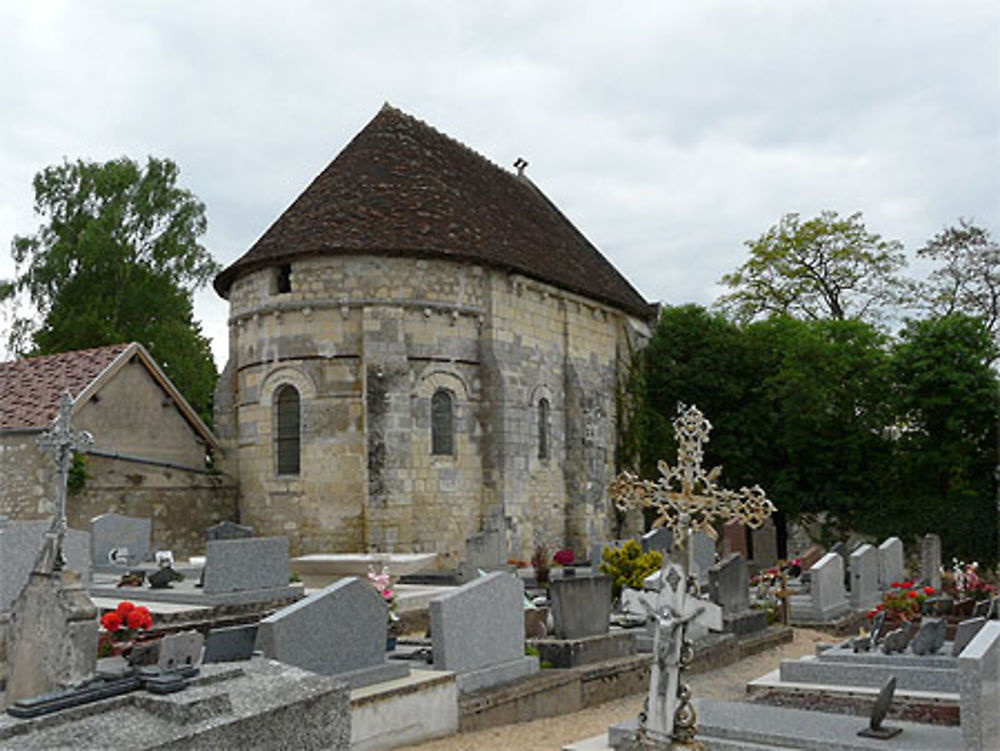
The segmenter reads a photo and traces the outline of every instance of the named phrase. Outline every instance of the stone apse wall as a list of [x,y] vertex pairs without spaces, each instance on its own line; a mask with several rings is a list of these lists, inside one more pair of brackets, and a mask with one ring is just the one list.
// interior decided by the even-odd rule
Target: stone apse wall
[[[626,332],[644,331],[644,326],[610,307],[518,275],[458,262],[359,256],[307,258],[292,264],[292,292],[275,294],[275,269],[261,269],[241,277],[231,286],[230,357],[217,391],[215,431],[227,449],[224,469],[239,481],[241,520],[264,534],[289,535],[294,553],[372,550],[439,552],[439,566],[457,565],[467,536],[480,530],[488,517],[504,517],[508,523],[510,556],[528,558],[535,543],[570,544],[582,554],[592,538],[606,536],[611,519],[605,490],[614,470],[615,384]],[[273,431],[275,391],[288,382],[301,396],[301,472],[296,476],[277,476]],[[439,387],[454,395],[455,449],[451,456],[431,454],[431,397]],[[538,403],[544,397],[550,404],[550,458],[538,458]]]

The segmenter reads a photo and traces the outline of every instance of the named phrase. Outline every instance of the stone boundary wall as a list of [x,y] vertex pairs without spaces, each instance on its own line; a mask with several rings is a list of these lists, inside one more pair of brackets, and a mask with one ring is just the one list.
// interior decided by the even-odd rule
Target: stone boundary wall
[[238,521],[236,485],[225,475],[198,472],[95,456],[87,456],[87,470],[89,477],[80,493],[69,496],[67,504],[68,523],[71,528],[89,530],[90,519],[102,513],[115,512],[135,517],[152,519],[152,549],[170,549],[178,560],[193,555],[203,555],[205,550],[204,529],[223,520]]

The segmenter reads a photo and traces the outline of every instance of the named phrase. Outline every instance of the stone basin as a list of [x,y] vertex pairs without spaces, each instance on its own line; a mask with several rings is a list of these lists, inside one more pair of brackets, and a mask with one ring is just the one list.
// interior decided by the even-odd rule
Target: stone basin
[[433,565],[437,554],[433,553],[350,553],[346,554],[311,554],[290,559],[290,570],[299,576],[304,586],[309,589],[322,588],[341,578],[349,576],[366,577],[370,567],[378,573],[383,565],[387,566],[393,582],[401,576],[421,571]]

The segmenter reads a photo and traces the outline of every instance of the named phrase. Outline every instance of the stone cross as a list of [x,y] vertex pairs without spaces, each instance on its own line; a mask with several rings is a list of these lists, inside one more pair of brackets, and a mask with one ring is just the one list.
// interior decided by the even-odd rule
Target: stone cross
[[[661,595],[667,599],[656,608],[657,629],[654,638],[654,648],[657,658],[653,668],[647,708],[640,719],[639,734],[649,734],[649,739],[662,744],[691,742],[696,732],[695,713],[690,703],[690,691],[678,679],[687,662],[681,656],[690,652],[690,644],[683,648],[687,623],[701,617],[705,623],[708,603],[688,596],[688,592],[697,592],[697,583],[689,576],[693,551],[690,541],[694,531],[702,531],[713,540],[717,539],[714,522],[736,520],[753,529],[758,529],[776,509],[759,486],[732,491],[719,486],[720,466],[707,471],[702,467],[703,446],[708,440],[711,424],[696,407],[679,405],[679,415],[674,421],[674,432],[678,444],[677,465],[672,467],[662,460],[658,462],[659,480],[641,480],[626,470],[619,475],[609,490],[612,501],[622,513],[636,507],[652,509],[656,515],[653,526],[670,528],[678,544],[686,547],[685,566],[664,565],[663,581],[671,586],[661,587]],[[720,609],[717,630],[722,628]]]
[[45,573],[61,570],[66,563],[62,548],[67,527],[66,508],[67,481],[73,452],[82,452],[88,450],[93,444],[93,437],[89,432],[72,430],[70,420],[74,401],[69,391],[65,391],[60,398],[58,414],[50,428],[42,432],[36,439],[37,446],[44,452],[52,455],[57,467],[57,476],[55,486],[55,505],[53,523],[46,535],[46,543],[36,563],[36,570]]

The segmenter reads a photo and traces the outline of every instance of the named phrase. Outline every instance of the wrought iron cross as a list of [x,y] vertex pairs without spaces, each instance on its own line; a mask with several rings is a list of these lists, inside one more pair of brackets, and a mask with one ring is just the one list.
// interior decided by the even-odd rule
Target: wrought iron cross
[[661,476],[655,481],[641,479],[627,471],[621,472],[609,490],[612,501],[620,511],[641,507],[652,508],[657,514],[652,526],[670,528],[681,544],[686,544],[688,535],[701,530],[714,540],[718,537],[713,524],[717,520],[737,520],[754,529],[759,528],[776,509],[760,486],[742,487],[737,491],[721,488],[718,483],[722,468],[718,466],[707,472],[703,467],[703,444],[708,442],[712,426],[696,406],[686,408],[679,404],[679,415],[674,421],[674,431],[678,444],[677,465],[672,467],[661,459],[657,465]]
[[40,434],[36,440],[38,447],[44,452],[52,455],[57,467],[57,474],[55,486],[55,506],[53,522],[47,536],[55,538],[55,555],[52,561],[52,570],[61,570],[65,563],[63,544],[67,528],[66,507],[66,499],[68,475],[73,452],[82,452],[88,450],[93,444],[94,440],[89,432],[72,430],[70,422],[74,401],[69,391],[65,391],[60,398],[58,413],[51,427]]
[[640,717],[639,734],[654,737],[661,733],[676,742],[690,743],[696,732],[696,719],[688,687],[680,681],[680,674],[690,660],[691,646],[685,639],[688,622],[699,615],[709,604],[692,611],[701,601],[685,597],[697,593],[697,585],[690,575],[692,548],[689,541],[695,531],[702,531],[714,540],[718,537],[712,522],[735,519],[756,530],[776,509],[759,486],[732,491],[719,486],[720,466],[706,472],[702,466],[704,445],[709,439],[711,424],[696,407],[679,405],[678,416],[673,423],[678,446],[677,465],[672,467],[662,460],[658,462],[659,477],[656,481],[642,480],[626,470],[619,475],[609,490],[611,498],[619,510],[626,511],[632,508],[649,508],[657,512],[653,527],[668,527],[679,545],[686,548],[683,570],[665,562],[661,576],[670,587],[666,591],[675,601],[656,617],[671,626],[669,639],[662,639],[658,627],[655,648],[663,651],[664,660],[660,670],[654,669],[646,710]]

